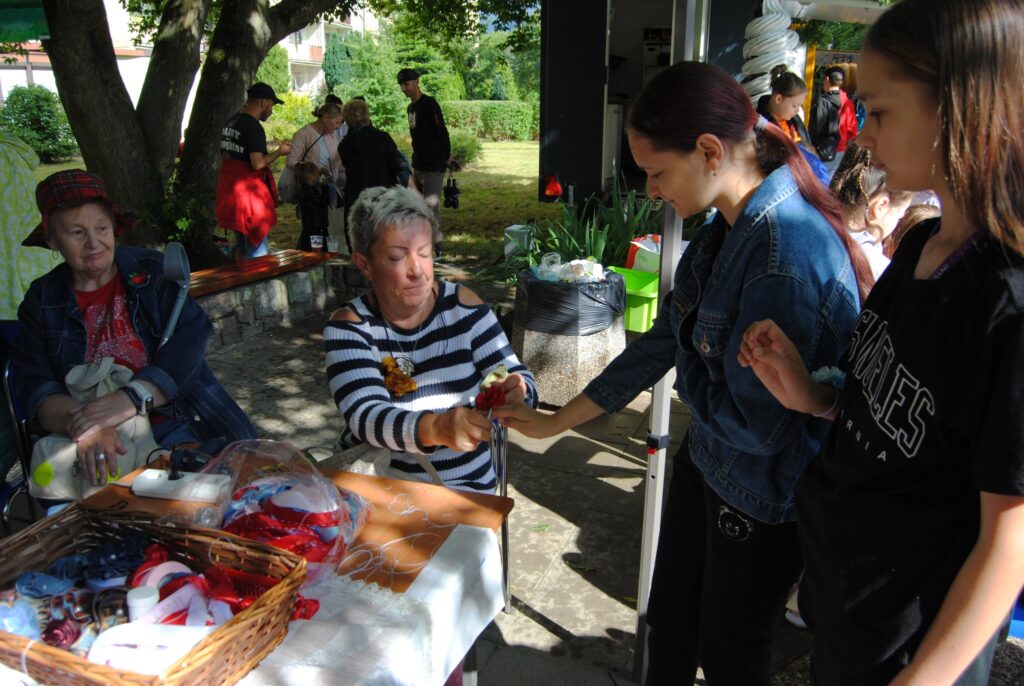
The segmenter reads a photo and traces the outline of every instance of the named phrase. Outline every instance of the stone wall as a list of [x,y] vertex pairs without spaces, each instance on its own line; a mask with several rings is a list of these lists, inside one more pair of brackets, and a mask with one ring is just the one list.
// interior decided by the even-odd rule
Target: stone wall
[[200,297],[196,301],[205,310],[213,325],[213,332],[207,344],[207,353],[250,339],[275,328],[289,326],[312,315],[323,315],[325,320],[339,303],[347,302],[366,291],[367,283],[360,272],[344,258],[321,263],[306,269],[251,283],[241,285],[232,289]]

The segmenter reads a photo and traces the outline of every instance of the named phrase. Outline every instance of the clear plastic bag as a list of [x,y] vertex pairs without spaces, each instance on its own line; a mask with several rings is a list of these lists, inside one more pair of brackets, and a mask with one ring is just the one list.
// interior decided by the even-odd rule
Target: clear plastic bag
[[267,440],[244,440],[230,444],[203,469],[203,473],[224,474],[231,477],[232,483],[227,496],[212,506],[198,510],[191,524],[218,528],[250,539],[263,541],[298,554],[306,559],[308,571],[307,584],[314,583],[335,574],[350,545],[364,526],[369,512],[369,504],[364,498],[335,484],[326,477],[294,446],[286,442]]

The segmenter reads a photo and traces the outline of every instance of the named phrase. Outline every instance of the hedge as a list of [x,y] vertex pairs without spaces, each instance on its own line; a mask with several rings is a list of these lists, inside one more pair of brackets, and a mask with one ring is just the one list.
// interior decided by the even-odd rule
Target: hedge
[[448,127],[471,130],[479,137],[497,140],[535,140],[539,134],[539,104],[517,101],[444,101],[441,105]]

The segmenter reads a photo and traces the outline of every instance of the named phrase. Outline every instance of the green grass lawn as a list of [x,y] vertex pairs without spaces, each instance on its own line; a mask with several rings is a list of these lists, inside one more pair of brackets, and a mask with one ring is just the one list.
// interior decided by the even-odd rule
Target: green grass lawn
[[[508,225],[532,222],[545,217],[559,217],[562,213],[559,205],[536,201],[539,155],[539,144],[535,142],[499,142],[483,141],[483,158],[470,168],[455,174],[461,192],[459,209],[441,208],[441,219],[444,235],[444,261],[457,262],[460,266],[473,267],[495,263],[503,254],[503,232]],[[292,206],[286,205],[279,208],[278,224],[270,235],[270,244],[276,248],[293,248],[297,240],[301,226]]]
[[66,162],[51,164],[41,164],[33,170],[34,175],[37,183],[43,180],[52,174],[57,172],[76,168],[85,169],[85,165],[81,158],[76,157]]
[[[455,175],[461,192],[459,209],[441,208],[441,220],[445,236],[443,244],[444,260],[471,269],[495,263],[503,255],[503,232],[508,225],[534,222],[547,217],[556,218],[561,216],[560,206],[553,203],[542,203],[536,200],[539,159],[539,142],[502,142],[484,141],[482,160]],[[300,230],[300,222],[292,205],[282,205],[278,210],[278,224],[270,234],[271,247],[279,249],[295,247]],[[64,163],[39,166],[35,171],[36,179],[40,181],[56,171],[84,166],[80,157]]]

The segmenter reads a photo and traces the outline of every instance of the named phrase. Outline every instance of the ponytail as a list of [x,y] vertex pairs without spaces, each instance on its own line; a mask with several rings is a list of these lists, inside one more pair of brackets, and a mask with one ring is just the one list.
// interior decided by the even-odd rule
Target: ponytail
[[769,124],[763,126],[755,124],[755,141],[757,165],[766,176],[784,164],[788,165],[791,174],[803,198],[822,214],[845,247],[855,272],[861,304],[865,300],[875,281],[865,254],[853,240],[846,228],[840,203],[817,178],[798,147],[780,127]]
[[766,176],[784,164],[788,165],[802,196],[827,219],[846,248],[855,270],[862,302],[873,282],[866,258],[847,233],[839,205],[815,176],[797,146],[779,127],[760,120],[746,92],[728,73],[713,65],[695,62],[679,62],[655,76],[635,99],[627,118],[627,128],[651,141],[656,149],[689,153],[695,149],[697,138],[704,133],[713,134],[728,145],[748,140],[752,127],[755,132],[758,165]]
[[805,82],[798,76],[789,70],[787,64],[779,64],[772,68],[770,75],[770,86],[772,95],[781,95],[786,98],[807,93],[807,88]]

